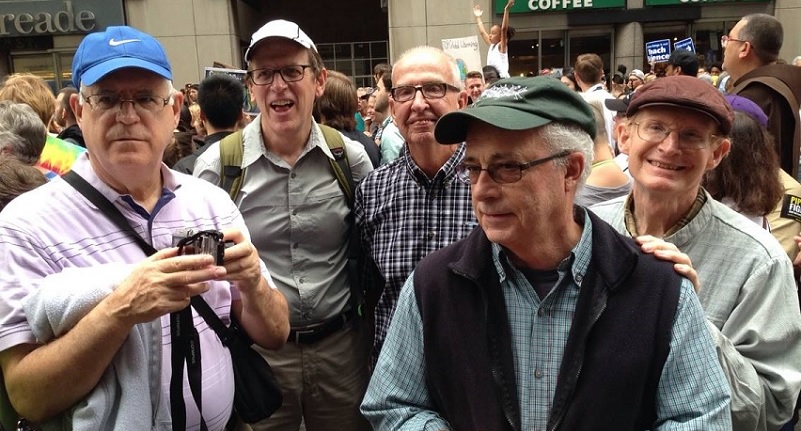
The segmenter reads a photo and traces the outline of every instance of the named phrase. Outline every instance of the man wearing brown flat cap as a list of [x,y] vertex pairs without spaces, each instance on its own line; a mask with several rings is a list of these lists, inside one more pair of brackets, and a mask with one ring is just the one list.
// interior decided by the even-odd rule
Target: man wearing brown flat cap
[[801,324],[791,263],[781,246],[768,232],[712,198],[700,185],[705,172],[714,168],[728,152],[731,144],[728,138],[733,118],[732,108],[715,88],[692,76],[670,76],[645,85],[634,94],[627,110],[628,123],[618,126],[620,148],[629,155],[629,171],[634,181],[632,192],[627,196],[593,206],[592,210],[622,233],[632,236],[651,235],[672,243],[689,256],[697,270],[701,285],[697,293],[706,315],[708,329],[716,343],[719,361],[732,389],[732,422],[734,430],[777,430],[790,419],[801,384]]

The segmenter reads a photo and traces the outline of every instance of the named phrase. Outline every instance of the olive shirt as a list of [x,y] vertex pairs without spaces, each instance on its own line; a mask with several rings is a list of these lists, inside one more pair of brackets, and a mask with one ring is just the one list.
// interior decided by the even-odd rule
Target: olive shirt
[[[328,161],[333,157],[317,124],[313,124],[308,142],[295,164],[291,166],[279,156],[265,147],[261,131],[261,113],[243,131],[244,152],[242,166],[247,169],[236,202],[244,218],[260,256],[270,270],[277,287],[286,298],[289,306],[290,325],[295,328],[321,323],[347,310],[349,306],[350,292],[347,270],[347,251],[352,225],[348,223],[350,208]],[[194,175],[218,185],[220,181],[219,143],[215,143],[196,160]],[[363,177],[372,170],[371,163],[362,145],[342,136],[356,186]]]

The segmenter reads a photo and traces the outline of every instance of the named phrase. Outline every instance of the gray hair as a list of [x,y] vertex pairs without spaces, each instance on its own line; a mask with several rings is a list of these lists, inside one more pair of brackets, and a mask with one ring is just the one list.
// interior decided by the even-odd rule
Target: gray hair
[[7,132],[0,143],[0,148],[9,148],[15,157],[26,164],[33,165],[37,163],[45,145],[47,137],[47,129],[32,107],[25,104],[5,100],[0,102],[0,132]]
[[[412,61],[411,58],[424,57],[432,57],[439,58],[441,62],[447,65],[451,70],[451,80],[448,84],[452,85],[460,90],[464,90],[464,83],[461,77],[461,73],[457,61],[450,55],[440,48],[422,45],[412,48],[403,53],[393,67],[393,75],[397,67],[403,63]],[[396,79],[393,77],[392,82],[395,83]]]
[[[564,151],[580,152],[584,155],[585,165],[577,186],[583,185],[591,170],[591,166],[593,159],[593,147],[594,143],[589,134],[577,125],[568,123],[560,123],[552,122],[538,129],[539,135],[544,145],[549,149],[551,153],[556,153]],[[567,160],[565,158],[555,160],[555,163],[567,166]]]

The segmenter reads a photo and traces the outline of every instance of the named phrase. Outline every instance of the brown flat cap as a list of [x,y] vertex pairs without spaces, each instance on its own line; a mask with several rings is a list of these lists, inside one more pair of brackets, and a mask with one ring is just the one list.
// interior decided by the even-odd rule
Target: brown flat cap
[[733,118],[733,111],[729,103],[715,87],[704,81],[695,77],[681,75],[659,78],[638,88],[634,93],[627,109],[626,114],[629,118],[641,108],[653,106],[672,106],[694,110],[706,114],[717,122],[725,136],[731,132]]

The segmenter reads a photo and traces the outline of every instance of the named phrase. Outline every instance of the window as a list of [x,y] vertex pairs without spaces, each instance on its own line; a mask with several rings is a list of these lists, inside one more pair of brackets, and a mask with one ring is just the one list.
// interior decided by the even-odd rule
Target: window
[[376,64],[388,62],[387,50],[387,41],[371,41],[369,42],[355,42],[317,45],[318,51],[323,59],[326,68],[340,72],[352,77],[357,87],[371,87],[375,85],[372,75],[373,68]]

